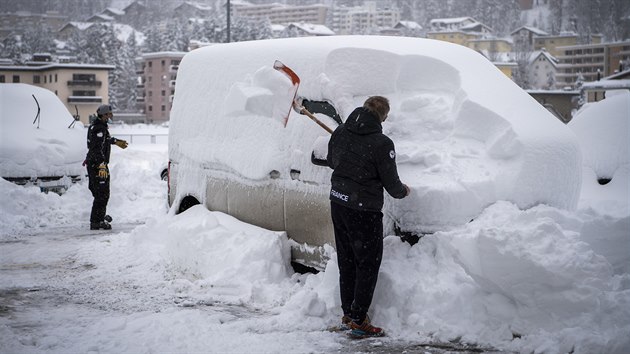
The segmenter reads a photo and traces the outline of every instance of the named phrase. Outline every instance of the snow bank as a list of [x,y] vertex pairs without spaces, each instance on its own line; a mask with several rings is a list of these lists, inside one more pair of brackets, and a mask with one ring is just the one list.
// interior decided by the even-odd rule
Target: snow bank
[[[307,38],[244,42],[201,48],[186,54],[180,66],[170,128],[170,158],[186,166],[179,170],[178,194],[205,196],[203,183],[182,183],[186,178],[220,171],[232,174],[234,179],[256,181],[267,179],[271,170],[280,171],[280,182],[290,180],[289,169],[301,170],[301,179],[325,186],[329,184],[330,170],[311,165],[310,156],[314,146],[326,146],[319,141],[328,134],[309,120],[292,111],[286,129],[282,124],[283,117],[289,111],[291,96],[290,80],[271,68],[275,60],[281,60],[301,77],[298,95],[313,100],[328,100],[344,118],[369,95],[384,95],[390,99],[392,108],[383,130],[396,142],[400,178],[412,188],[411,197],[401,200],[389,199],[384,212],[404,229],[425,232],[441,230],[467,222],[496,200],[508,200],[523,208],[544,204],[569,209],[575,208],[579,197],[581,173],[580,152],[574,134],[506,77],[482,56],[472,50],[445,42],[421,39],[367,36],[338,36],[331,38]],[[333,129],[336,124],[326,116],[318,116]]]
[[[608,92],[606,99],[598,102],[586,104],[575,116],[568,125],[578,137],[583,156],[583,184],[582,197],[589,199],[589,204],[609,208],[617,206],[621,215],[628,214],[628,201],[630,197],[630,128],[628,120],[630,116],[630,93],[624,92]],[[597,180],[610,180],[605,184],[600,184]]]
[[[14,267],[12,259],[26,259],[25,264],[49,264],[56,259],[41,259],[41,253],[23,254],[35,240],[28,235],[38,228],[54,233],[57,226],[65,226],[68,234],[54,246],[54,254],[61,254],[62,245],[71,249],[71,256],[62,261],[91,266],[77,278],[64,277],[66,283],[53,285],[77,303],[70,302],[59,308],[28,308],[22,318],[0,317],[0,346],[10,351],[46,352],[125,351],[167,351],[266,352],[323,352],[350,351],[345,337],[323,330],[340,320],[338,270],[333,251],[324,273],[304,275],[291,273],[286,235],[242,223],[229,216],[195,207],[180,215],[167,215],[166,184],[159,179],[159,167],[167,157],[164,145],[131,145],[127,150],[112,149],[112,193],[108,211],[114,218],[114,229],[121,223],[146,223],[127,233],[85,237],[92,198],[85,182],[74,185],[63,195],[43,194],[33,187],[22,187],[0,180],[0,239],[16,251],[4,258],[6,267]],[[577,212],[541,205],[525,210],[505,201],[492,204],[468,224],[426,236],[413,247],[394,236],[386,237],[383,261],[371,313],[374,322],[389,331],[384,347],[393,343],[415,343],[450,340],[525,353],[625,353],[630,346],[630,255],[627,251],[630,216],[615,208],[595,210],[588,199],[582,199]],[[32,287],[39,283],[25,269],[23,277],[8,277],[15,287]],[[37,335],[21,329],[34,318],[38,319]]]
[[[86,142],[86,131],[81,123],[77,122],[73,128],[67,128],[75,120],[54,93],[49,90],[26,84],[0,84],[0,120],[2,128],[0,132],[0,177],[29,177],[76,176],[85,173],[85,168],[81,165],[87,151]],[[33,123],[38,111],[37,104],[33,98],[34,94],[40,106],[39,130],[37,122]]]

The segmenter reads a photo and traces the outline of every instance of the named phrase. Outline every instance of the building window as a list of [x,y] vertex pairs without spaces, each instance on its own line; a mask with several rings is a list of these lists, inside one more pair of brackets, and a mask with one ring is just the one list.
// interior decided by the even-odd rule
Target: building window
[[148,91],[148,96],[151,97],[152,97],[152,91]]
[[49,74],[49,82],[52,83],[52,74]]
[[94,74],[73,74],[73,81],[89,82],[93,82],[96,81],[96,75]]
[[47,83],[47,76],[45,75],[43,75],[44,81],[44,83]]
[[165,96],[166,95],[166,91],[164,90],[162,90],[161,93],[162,96]]
[[148,63],[148,67],[151,68],[152,67],[152,63],[150,60]]
[[0,75],[0,83],[5,83],[5,75]]
[[75,96],[96,96],[96,91],[92,90],[74,90],[76,91],[72,91],[72,95]]
[[19,83],[20,81],[20,76],[18,75],[13,75],[13,83]]
[[34,75],[33,78],[33,83],[36,84],[40,84],[41,82],[41,77],[38,75]]
[[163,105],[162,104],[161,109],[163,112],[167,109],[165,109],[165,105]]
[[161,60],[161,66],[164,67],[166,63],[165,60]]
[[148,108],[149,112],[152,112],[152,105],[149,105]]
[[55,82],[59,81],[58,80],[58,77],[56,73],[55,75]]

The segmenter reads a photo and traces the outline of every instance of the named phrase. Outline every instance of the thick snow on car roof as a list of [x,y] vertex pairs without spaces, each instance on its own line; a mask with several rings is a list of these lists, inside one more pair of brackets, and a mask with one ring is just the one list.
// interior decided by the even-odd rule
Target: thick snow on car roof
[[[73,176],[84,174],[85,170],[81,164],[85,157],[86,151],[86,138],[84,126],[78,121],[72,129],[67,127],[75,120],[56,95],[49,90],[26,84],[12,84],[0,84],[0,136],[0,177],[32,177]],[[39,103],[40,109],[39,123],[33,123],[38,111],[38,107],[33,94]]]
[[[281,178],[288,178],[289,169],[301,170],[301,179],[329,184],[330,170],[310,165],[310,154],[329,134],[303,116],[291,111],[286,129],[281,122],[291,103],[291,86],[288,79],[271,67],[278,59],[294,70],[301,78],[298,95],[313,100],[327,100],[333,104],[342,117],[346,117],[370,95],[382,95],[390,98],[391,112],[383,127],[396,145],[401,180],[412,188],[411,196],[402,200],[388,200],[384,211],[404,228],[431,232],[467,222],[496,200],[509,200],[523,208],[541,204],[571,209],[575,207],[579,196],[581,173],[580,152],[575,135],[480,54],[465,47],[444,42],[417,38],[365,36],[340,36],[323,38],[299,38],[235,43],[201,48],[187,54],[180,65],[173,108],[171,114],[170,140],[179,142],[179,146],[169,146],[171,158],[187,156],[198,163],[228,172],[247,181],[264,180],[272,169],[281,172]],[[317,115],[334,129],[337,125],[325,116]]]

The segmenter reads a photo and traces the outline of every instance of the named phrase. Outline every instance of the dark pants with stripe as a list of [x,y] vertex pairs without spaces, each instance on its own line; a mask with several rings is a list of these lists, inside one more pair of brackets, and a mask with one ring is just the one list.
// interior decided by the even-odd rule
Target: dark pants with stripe
[[90,220],[91,223],[98,223],[104,221],[107,206],[110,195],[110,176],[104,179],[98,177],[98,165],[89,164],[87,170],[88,170],[89,188],[94,198],[91,211]]
[[381,212],[355,210],[331,201],[331,213],[334,229],[338,262],[340,275],[340,292],[343,312],[359,323],[363,321],[370,307],[376,285],[383,252],[383,225]]

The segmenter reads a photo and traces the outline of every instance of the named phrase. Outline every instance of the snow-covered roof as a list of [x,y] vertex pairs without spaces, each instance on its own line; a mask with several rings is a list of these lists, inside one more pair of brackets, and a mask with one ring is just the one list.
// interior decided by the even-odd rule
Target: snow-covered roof
[[604,80],[617,80],[617,79],[629,77],[630,79],[630,69],[626,69],[626,70],[613,74],[604,78]]
[[422,26],[416,22],[414,21],[399,21],[394,27],[394,28],[398,28],[403,27],[409,29],[415,30],[419,30],[422,29]]
[[115,65],[101,64],[93,64],[71,63],[64,63],[48,62],[44,65],[30,66],[12,66],[4,66],[0,65],[0,69],[6,70],[23,71],[41,71],[59,68],[90,69],[104,69],[111,70],[115,69]]
[[88,22],[93,21],[99,19],[108,22],[113,22],[115,19],[112,17],[107,15],[101,14],[98,14],[94,15],[87,20]]
[[555,67],[557,66],[558,62],[558,60],[548,52],[547,51],[543,49],[544,50],[540,50],[532,52],[529,58],[528,63],[531,64],[538,59],[538,57],[542,56]]
[[522,26],[511,32],[512,36],[513,35],[523,29],[524,29],[533,33],[540,36],[546,36],[549,34],[548,33],[542,30],[535,27],[527,26]]
[[186,6],[194,7],[195,8],[202,11],[211,11],[212,9],[212,7],[208,5],[195,2],[187,1],[176,7],[176,9]]
[[317,24],[303,23],[299,23],[295,22],[288,25],[288,28],[295,27],[309,34],[317,36],[331,36],[336,33],[324,25]]
[[461,23],[467,21],[479,22],[470,17],[458,17],[456,18],[441,18],[429,20],[431,25],[436,24],[454,24]]
[[460,30],[465,31],[470,31],[474,30],[478,28],[481,29],[485,29],[490,32],[494,31],[493,30],[492,28],[480,22],[475,22],[473,23],[472,23],[459,27]]
[[112,7],[108,7],[102,12],[110,12],[113,14],[120,16],[125,15],[125,11]]
[[91,22],[82,22],[72,21],[68,23],[61,28],[62,30],[67,27],[74,27],[82,31],[87,29],[93,25],[95,24]]
[[188,52],[172,51],[164,51],[160,52],[157,52],[145,53],[140,56],[144,59],[147,59],[163,57],[182,57]]

